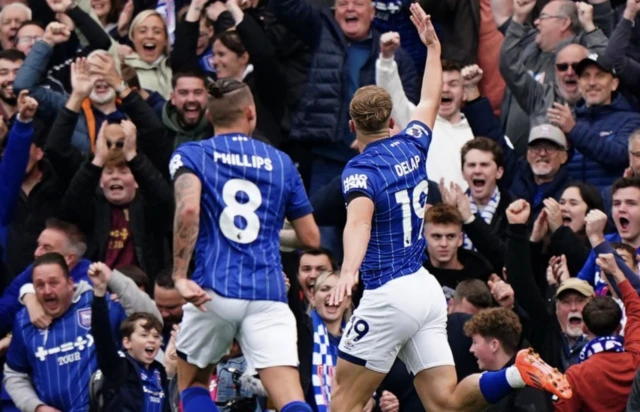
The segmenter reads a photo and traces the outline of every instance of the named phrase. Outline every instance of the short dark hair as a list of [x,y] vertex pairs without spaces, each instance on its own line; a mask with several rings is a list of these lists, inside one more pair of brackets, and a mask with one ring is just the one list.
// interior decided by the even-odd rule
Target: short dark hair
[[9,49],[7,50],[1,50],[0,53],[0,60],[6,60],[14,62],[22,60],[23,61],[24,61],[26,57],[24,53],[18,50],[14,49]]
[[463,66],[460,62],[453,60],[446,59],[442,59],[441,61],[442,69],[443,72],[450,71],[454,71],[461,72]]
[[587,213],[592,210],[596,209],[604,212],[605,208],[603,198],[600,191],[592,185],[582,182],[576,181],[569,184],[564,190],[571,188],[576,188],[579,192],[582,199],[587,205]]
[[425,221],[426,224],[435,224],[446,225],[450,224],[457,225],[462,227],[464,223],[462,216],[456,207],[454,206],[442,203],[440,203],[428,208],[430,209],[426,212]]
[[59,231],[64,233],[69,240],[70,246],[75,250],[78,257],[82,257],[87,249],[87,241],[85,236],[76,225],[54,218],[49,218],[45,223],[45,228]]
[[126,318],[122,323],[120,327],[120,333],[122,338],[130,338],[134,332],[137,321],[141,320],[145,321],[141,325],[145,331],[150,331],[154,329],[159,333],[162,333],[163,329],[162,324],[158,318],[151,314],[146,312],[135,312]]
[[254,99],[251,91],[247,84],[233,79],[222,79],[208,85],[209,100],[208,105],[208,110],[210,119],[214,127],[230,127],[245,116],[245,111],[248,106],[255,105]]
[[468,279],[460,282],[457,286],[454,293],[453,298],[456,303],[460,303],[464,299],[465,299],[474,306],[479,309],[483,309],[490,308],[493,304],[493,298],[490,290],[486,283],[478,279]]
[[167,267],[159,272],[156,276],[154,281],[155,285],[156,285],[165,289],[175,289],[175,284],[173,280],[172,267]]
[[32,272],[39,266],[47,265],[51,264],[59,266],[62,270],[65,278],[69,278],[70,274],[69,268],[63,256],[56,252],[50,252],[42,255],[36,258],[33,264],[32,268]]
[[633,176],[631,177],[623,177],[615,180],[612,186],[612,194],[615,194],[618,190],[626,188],[632,187],[640,189],[640,177]]
[[184,69],[180,71],[174,72],[171,81],[172,89],[176,89],[175,88],[179,79],[184,78],[196,78],[202,81],[206,90],[208,80],[206,75],[202,69],[198,68],[190,68],[188,69]]
[[143,287],[146,291],[149,287],[150,281],[148,276],[142,269],[137,266],[133,265],[130,265],[122,267],[118,267],[117,270],[126,276],[134,281],[138,287]]
[[638,261],[638,252],[631,246],[625,243],[619,242],[611,242],[611,246],[614,250],[618,251],[619,250],[623,250],[630,254],[632,258],[633,264],[635,267],[631,268],[635,270],[639,262]]
[[492,308],[481,311],[476,314],[464,324],[464,331],[466,335],[470,337],[475,334],[478,334],[484,338],[494,338],[499,341],[507,354],[514,355],[519,346],[522,330],[522,326],[518,317],[511,309],[502,308]]
[[622,311],[618,304],[610,297],[599,296],[590,300],[584,308],[582,314],[585,324],[590,332],[598,337],[603,336],[608,336],[613,335],[620,324],[622,317]]
[[465,163],[465,158],[469,151],[474,150],[478,150],[484,152],[488,152],[492,154],[494,162],[496,163],[497,167],[504,167],[504,154],[502,148],[495,141],[485,137],[477,137],[466,142],[461,149],[461,164],[463,168]]
[[243,43],[237,31],[233,30],[228,30],[217,34],[214,36],[212,44],[216,41],[220,41],[225,47],[234,53],[239,56],[247,52],[246,48]]
[[299,257],[299,263],[303,255],[319,256],[324,255],[329,259],[331,266],[331,270],[334,271],[338,270],[338,266],[337,261],[333,253],[328,249],[321,247],[316,248],[312,248],[306,249],[300,252]]

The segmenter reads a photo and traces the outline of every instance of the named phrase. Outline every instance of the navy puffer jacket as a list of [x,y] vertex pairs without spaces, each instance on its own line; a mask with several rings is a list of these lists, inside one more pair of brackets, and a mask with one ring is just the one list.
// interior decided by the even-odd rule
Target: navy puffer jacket
[[[305,0],[279,0],[270,2],[276,16],[282,23],[312,49],[312,60],[306,85],[302,87],[298,109],[292,114],[290,139],[312,143],[322,143],[342,141],[348,116],[348,107],[350,102],[345,99],[347,83],[347,71],[346,66],[349,43],[335,19],[331,9],[318,9]],[[414,104],[419,99],[418,81],[411,57],[403,49],[397,49],[395,57],[405,93]],[[380,53],[380,34],[372,27],[372,43],[370,55],[360,72],[359,86],[375,85],[375,63]]]
[[570,145],[575,150],[567,165],[570,174],[573,179],[583,181],[597,187],[601,190],[612,184],[615,179],[620,178],[628,164],[628,138],[632,132],[640,127],[640,116],[622,94],[616,94],[610,105],[586,107],[583,101],[575,108],[576,126],[566,135]]

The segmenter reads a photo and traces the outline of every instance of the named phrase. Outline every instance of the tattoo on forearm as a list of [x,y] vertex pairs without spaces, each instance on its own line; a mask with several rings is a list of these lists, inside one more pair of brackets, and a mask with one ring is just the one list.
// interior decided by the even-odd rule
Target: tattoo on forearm
[[176,205],[173,240],[173,275],[185,276],[188,268],[195,246],[199,231],[199,216],[184,215],[185,208],[194,204],[199,205],[201,188],[197,176],[190,174],[183,174],[176,180],[174,185]]

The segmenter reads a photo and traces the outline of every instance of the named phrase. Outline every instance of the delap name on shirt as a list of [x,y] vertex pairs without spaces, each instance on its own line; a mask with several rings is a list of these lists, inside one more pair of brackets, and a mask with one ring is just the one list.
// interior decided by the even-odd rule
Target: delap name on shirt
[[395,165],[395,169],[398,176],[403,176],[408,174],[412,172],[418,168],[420,163],[420,156],[415,156],[407,161],[400,162],[399,164]]
[[214,154],[214,162],[221,162],[228,165],[256,168],[257,169],[263,169],[267,171],[273,171],[272,159],[268,158],[264,158],[260,156],[254,155],[222,153],[216,151]]

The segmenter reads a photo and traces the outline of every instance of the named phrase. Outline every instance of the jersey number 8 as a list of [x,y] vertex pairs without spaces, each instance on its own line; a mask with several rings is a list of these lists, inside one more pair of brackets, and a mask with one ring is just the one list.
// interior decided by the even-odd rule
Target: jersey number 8
[[[396,203],[401,205],[402,211],[403,237],[403,241],[404,247],[408,247],[412,245],[412,222],[411,209],[413,209],[417,217],[419,217],[421,222],[418,235],[418,239],[422,238],[423,234],[422,233],[423,229],[426,198],[428,194],[428,182],[424,179],[414,188],[410,199],[408,190],[406,189],[395,193],[395,197]],[[421,203],[421,197],[424,193],[425,197],[425,201]]]
[[[258,236],[260,228],[260,222],[259,218],[255,212],[259,208],[262,203],[262,196],[258,186],[251,182],[243,179],[231,179],[223,186],[222,193],[222,198],[226,206],[222,211],[219,221],[220,229],[223,235],[228,239],[237,243],[244,244],[248,244],[256,240]],[[244,192],[249,200],[244,203],[240,203],[237,199],[238,192]],[[244,218],[245,224],[244,228],[239,228],[235,221],[236,217]]]

